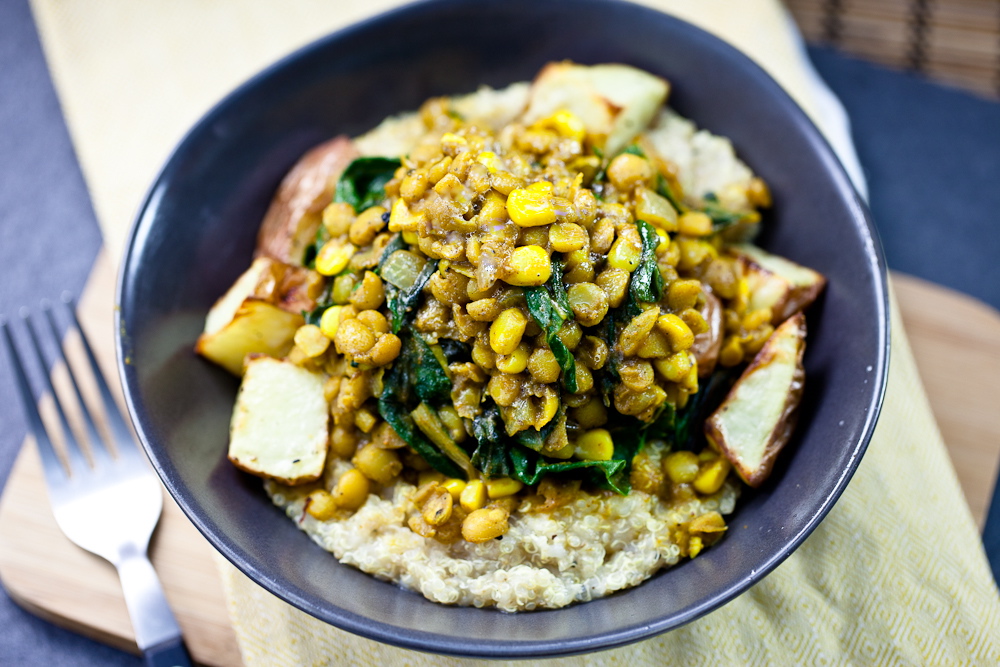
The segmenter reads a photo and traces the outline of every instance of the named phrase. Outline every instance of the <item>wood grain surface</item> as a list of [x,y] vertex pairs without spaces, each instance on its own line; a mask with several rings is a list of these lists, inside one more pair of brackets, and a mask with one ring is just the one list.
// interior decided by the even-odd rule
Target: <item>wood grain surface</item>
[[[934,411],[974,517],[981,527],[1000,461],[1000,413],[994,401],[1000,385],[1000,314],[975,300],[917,279],[897,274],[892,277],[907,332]],[[76,547],[61,534],[51,514],[35,445],[29,437],[19,456],[0,501],[0,578],[11,597],[28,610],[52,622],[123,649],[137,652],[117,576],[112,565]],[[150,554],[196,662],[219,667],[242,664],[214,559],[219,557],[168,496]],[[81,304],[81,320],[110,378],[115,378],[111,327],[113,274],[103,254],[98,260]]]

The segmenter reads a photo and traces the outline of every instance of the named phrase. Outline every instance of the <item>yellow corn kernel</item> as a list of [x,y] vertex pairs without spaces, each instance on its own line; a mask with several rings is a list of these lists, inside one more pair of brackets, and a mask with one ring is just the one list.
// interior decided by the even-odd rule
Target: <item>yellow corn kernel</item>
[[337,505],[346,509],[356,510],[366,502],[370,489],[370,485],[366,476],[357,469],[351,469],[344,473],[338,481],[333,493],[333,498]]
[[701,536],[697,535],[694,535],[689,537],[688,548],[688,554],[690,558],[695,558],[703,549],[704,545]]
[[727,458],[719,457],[703,466],[694,480],[693,485],[696,490],[703,494],[712,494],[718,491],[724,482],[729,472],[731,465]]
[[306,501],[306,510],[309,515],[318,520],[323,521],[327,520],[333,517],[337,508],[337,504],[331,494],[325,490],[320,489],[308,494]]
[[407,244],[412,246],[417,245],[419,241],[419,237],[417,233],[412,231],[403,231],[402,234],[403,239]]
[[585,230],[579,225],[572,223],[558,223],[553,225],[549,231],[549,241],[553,250],[559,252],[572,252],[584,248],[589,242],[588,236]]
[[659,253],[668,253],[671,240],[667,232],[660,228],[654,228],[654,230],[660,239],[655,250]]
[[699,471],[699,463],[697,455],[689,451],[678,451],[670,454],[664,458],[663,463],[664,471],[674,483],[689,483],[695,480]]
[[684,380],[690,372],[693,365],[693,358],[689,351],[681,351],[673,354],[665,358],[653,360],[653,363],[657,370],[662,374],[664,378],[672,382],[680,382]]
[[553,183],[546,181],[537,181],[526,186],[527,190],[548,196],[552,196],[553,192]]
[[503,169],[504,166],[499,157],[492,151],[482,151],[476,157],[477,162],[487,167],[488,170],[491,174]]
[[453,501],[459,501],[462,492],[463,492],[467,485],[466,481],[456,478],[448,478],[440,484],[451,494]]
[[498,498],[510,496],[515,494],[523,488],[523,483],[518,480],[510,478],[497,478],[486,481],[486,488],[489,499],[494,500]]
[[503,281],[516,286],[538,286],[544,284],[551,277],[552,267],[550,258],[545,249],[536,245],[529,245],[516,248],[509,258],[506,265],[507,274]]
[[614,446],[612,438],[609,432],[605,429],[598,428],[586,432],[576,440],[575,447],[575,453],[578,458],[589,460],[606,461],[612,458],[614,451]]
[[432,470],[421,471],[418,475],[418,488],[423,486],[431,482],[442,483],[442,484],[448,479],[444,474],[432,469]]
[[332,239],[326,242],[317,255],[315,262],[315,268],[321,274],[327,276],[333,276],[343,271],[356,251],[356,247],[350,243],[344,243],[336,239]]
[[671,283],[667,292],[667,301],[670,308],[676,312],[680,312],[686,309],[694,307],[701,292],[702,288],[701,281],[694,279],[689,279],[685,280],[676,280]]
[[729,336],[724,343],[719,355],[719,363],[724,367],[732,367],[742,362],[743,358],[743,348],[737,336]]
[[419,227],[426,219],[426,213],[420,212],[415,214],[410,211],[406,203],[403,199],[399,199],[393,206],[390,214],[389,231],[396,232],[417,232]]
[[510,193],[506,202],[507,213],[513,222],[522,227],[531,227],[554,223],[557,218],[551,195],[540,191],[543,188],[535,188],[543,182],[539,182],[527,188],[516,189]]
[[713,461],[719,458],[720,454],[716,451],[709,447],[707,447],[698,453],[698,458],[699,462],[703,463]]
[[561,136],[582,142],[586,135],[586,129],[584,123],[574,114],[565,108],[556,112],[550,116],[537,122],[536,126],[546,129],[551,129]]
[[505,373],[520,373],[526,369],[529,356],[529,346],[522,341],[511,354],[498,356],[495,363],[497,369]]
[[668,337],[674,352],[678,352],[690,349],[694,342],[694,335],[686,323],[677,315],[668,313],[660,315],[656,324],[658,329]]
[[712,233],[712,220],[706,213],[699,211],[688,211],[679,216],[677,223],[678,231],[682,234],[690,236],[706,236]]
[[322,331],[319,326],[306,324],[298,328],[294,335],[294,342],[296,346],[310,358],[314,358],[323,354],[329,346],[330,340]]
[[472,480],[466,484],[465,488],[461,491],[459,500],[462,508],[468,512],[472,512],[485,506],[487,498],[487,494],[486,485],[480,480]]
[[518,347],[527,325],[527,317],[517,308],[509,308],[501,312],[490,328],[490,346],[496,354],[512,354]]
[[612,267],[620,269],[631,273],[637,268],[641,257],[642,248],[632,239],[628,237],[620,236],[614,242],[607,256],[607,264]]

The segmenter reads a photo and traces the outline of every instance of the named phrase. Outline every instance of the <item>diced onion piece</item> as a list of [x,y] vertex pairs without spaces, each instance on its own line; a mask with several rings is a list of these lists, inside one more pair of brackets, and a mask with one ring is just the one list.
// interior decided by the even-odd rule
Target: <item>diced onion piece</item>
[[414,253],[407,250],[398,250],[392,253],[380,269],[382,279],[400,289],[408,289],[415,283],[420,272],[424,268],[425,260]]

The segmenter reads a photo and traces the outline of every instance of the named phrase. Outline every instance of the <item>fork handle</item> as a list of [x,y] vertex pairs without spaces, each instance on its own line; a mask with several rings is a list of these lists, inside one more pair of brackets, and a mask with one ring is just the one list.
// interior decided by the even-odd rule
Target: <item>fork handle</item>
[[144,659],[146,667],[184,667],[191,664],[189,655],[181,637],[174,638],[176,639],[159,644],[148,649],[144,653]]
[[144,551],[133,546],[125,549],[116,565],[137,644],[151,667],[190,667],[191,662],[182,640],[181,630],[168,604],[158,578]]

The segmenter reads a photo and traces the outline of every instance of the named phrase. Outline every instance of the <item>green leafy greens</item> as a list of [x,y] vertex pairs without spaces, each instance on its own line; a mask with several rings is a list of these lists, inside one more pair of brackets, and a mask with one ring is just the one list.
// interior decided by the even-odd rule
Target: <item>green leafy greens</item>
[[659,269],[655,251],[661,240],[652,225],[639,219],[636,224],[642,240],[642,249],[638,266],[632,276],[630,282],[629,289],[636,301],[654,303],[660,300],[663,293],[664,281]]
[[599,487],[609,489],[626,496],[630,490],[628,475],[631,460],[638,451],[639,443],[635,438],[615,437],[615,455],[610,461],[575,460],[567,461],[548,458],[538,451],[548,434],[554,427],[555,419],[541,431],[530,429],[513,438],[507,437],[499,410],[491,401],[483,404],[483,411],[473,422],[473,434],[478,444],[472,455],[472,464],[488,477],[510,477],[529,485],[537,484],[545,475],[556,475],[579,479]]
[[408,444],[433,468],[450,477],[464,478],[466,473],[424,435],[414,422],[410,413],[422,402],[442,402],[450,399],[451,382],[428,344],[415,334],[403,336],[403,349],[383,379],[384,388],[378,404],[380,414],[404,441]]
[[[341,175],[336,186],[333,202],[350,204],[357,214],[385,200],[385,186],[402,163],[399,159],[382,157],[361,157],[351,162]],[[320,250],[329,237],[325,227],[320,224],[313,243],[306,247],[303,258],[303,265],[309,268],[315,268],[315,260]]]
[[572,318],[572,311],[569,305],[565,287],[562,281],[562,262],[554,256],[552,262],[552,275],[543,286],[525,288],[525,296],[529,313],[545,334],[546,340],[562,371],[564,384],[570,392],[577,392],[575,361],[572,353],[557,335],[563,323]]
[[390,181],[401,164],[400,159],[383,157],[362,157],[354,160],[344,171],[337,183],[334,201],[351,204],[357,214],[385,200],[385,185]]
[[[732,211],[724,207],[720,204],[716,195],[710,192],[704,196],[705,203],[701,210],[711,218],[713,223],[713,231],[718,232],[745,219],[745,214]],[[657,193],[667,199],[679,214],[698,209],[694,209],[681,201],[662,174],[659,174],[657,182]]]

